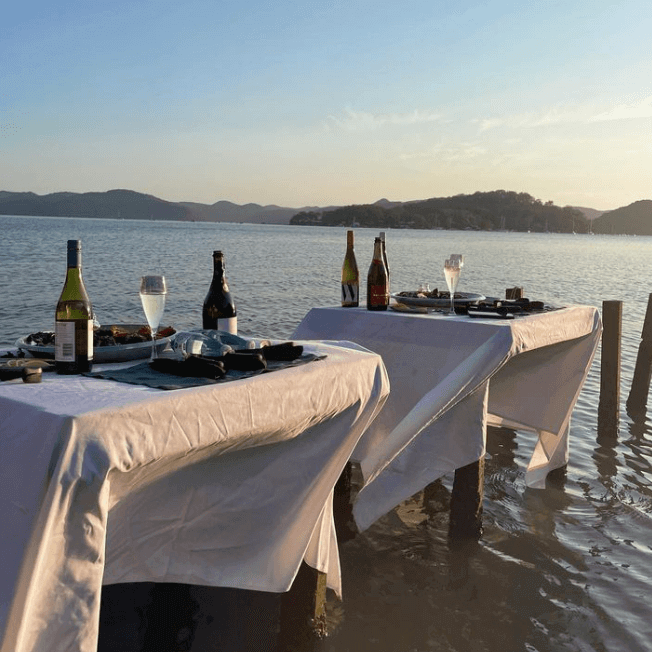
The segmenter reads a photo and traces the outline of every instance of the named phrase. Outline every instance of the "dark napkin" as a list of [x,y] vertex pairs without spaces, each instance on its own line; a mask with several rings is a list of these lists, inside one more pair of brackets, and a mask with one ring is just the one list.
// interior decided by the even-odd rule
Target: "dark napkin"
[[468,306],[468,317],[494,318],[511,319],[515,317],[551,311],[559,309],[548,305],[541,301],[532,301],[527,298],[523,298],[512,300],[504,300],[487,298],[476,305]]
[[290,360],[267,360],[266,368],[253,370],[239,370],[228,368],[223,376],[217,378],[211,377],[179,375],[161,372],[150,367],[149,362],[143,362],[128,368],[120,369],[111,369],[83,374],[90,377],[108,379],[131,384],[142,385],[159,389],[170,390],[209,385],[227,382],[304,364],[325,358],[326,354],[318,355],[304,352],[300,356]]

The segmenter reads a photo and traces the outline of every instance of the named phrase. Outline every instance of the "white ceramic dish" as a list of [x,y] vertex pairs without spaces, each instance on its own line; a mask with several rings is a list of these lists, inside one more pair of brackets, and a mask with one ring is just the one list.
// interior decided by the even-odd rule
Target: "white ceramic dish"
[[[123,362],[131,360],[146,358],[151,355],[152,341],[150,341],[95,347],[93,362],[98,363]],[[54,346],[45,346],[29,344],[25,341],[28,336],[17,339],[15,346],[19,349],[23,350],[35,357],[47,359],[54,358]],[[156,339],[156,348],[160,353],[175,337],[176,333],[167,337]],[[130,330],[137,330],[147,325],[141,324],[121,324],[120,326]]]

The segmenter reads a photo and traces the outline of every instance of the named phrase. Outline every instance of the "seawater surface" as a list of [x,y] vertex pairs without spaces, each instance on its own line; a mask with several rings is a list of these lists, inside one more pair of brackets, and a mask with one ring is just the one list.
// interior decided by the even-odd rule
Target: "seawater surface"
[[[523,475],[535,441],[531,434],[494,428],[488,433],[483,536],[477,544],[450,546],[447,537],[447,506],[452,478],[448,478],[389,513],[359,537],[341,546],[345,601],[329,600],[330,635],[317,646],[324,652],[462,652],[651,651],[652,641],[652,400],[645,414],[632,418],[623,409],[631,383],[647,302],[652,289],[652,237],[639,237],[451,231],[391,230],[386,234],[393,291],[415,289],[420,282],[444,288],[443,262],[452,252],[466,255],[458,290],[502,297],[506,287],[523,286],[528,297],[557,305],[580,303],[601,307],[604,300],[623,300],[621,419],[618,433],[598,432],[600,350],[578,401],[571,427],[571,460],[567,468],[552,473],[545,490],[526,489]],[[339,277],[346,244],[345,228],[18,217],[0,216],[2,231],[0,278],[0,347],[12,347],[17,338],[37,330],[52,330],[54,308],[65,275],[66,239],[82,239],[84,280],[101,323],[128,323],[144,321],[138,293],[140,275],[164,273],[170,286],[163,322],[182,330],[201,326],[201,303],[211,281],[213,249],[225,251],[229,284],[237,306],[241,334],[287,339],[311,306],[339,304]],[[363,280],[366,275],[376,231],[356,228],[356,255]]]

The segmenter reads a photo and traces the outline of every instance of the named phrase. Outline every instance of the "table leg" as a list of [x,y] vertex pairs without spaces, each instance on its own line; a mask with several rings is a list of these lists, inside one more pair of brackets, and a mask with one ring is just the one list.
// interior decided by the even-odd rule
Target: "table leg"
[[296,648],[305,650],[307,644],[326,635],[326,574],[316,570],[303,562],[291,588],[287,593],[283,594],[281,605],[279,644],[279,650],[284,652]]
[[354,538],[358,533],[353,516],[352,508],[355,496],[359,489],[361,473],[359,470],[359,465],[348,461],[334,488],[333,505],[333,513],[338,542],[341,544]]
[[194,621],[197,605],[190,597],[190,585],[178,583],[154,583],[151,595],[151,601],[146,613],[147,624],[142,652],[158,652],[165,650],[172,652],[188,649],[194,628]]
[[484,455],[481,459],[458,469],[456,469],[451,497],[451,503],[449,533],[450,539],[459,539],[472,538],[479,539],[482,534],[482,507],[484,491],[484,472],[485,460]]
[[[197,607],[195,617],[196,623],[190,648],[183,647],[190,652],[286,652],[278,647],[280,607],[283,594],[221,587],[197,586],[189,586],[191,599]],[[161,648],[159,652],[171,652],[170,648]],[[173,652],[182,652],[177,647]]]
[[145,640],[147,620],[147,614],[153,599],[154,583],[126,583],[102,586],[98,652],[142,652]]

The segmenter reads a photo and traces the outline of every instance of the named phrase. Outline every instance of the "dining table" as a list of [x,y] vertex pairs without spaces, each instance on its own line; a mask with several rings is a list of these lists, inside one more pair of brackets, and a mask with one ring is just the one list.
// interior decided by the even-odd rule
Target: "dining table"
[[543,310],[472,313],[471,308],[452,315],[418,306],[400,304],[400,298],[385,311],[369,310],[364,307],[315,307],[308,312],[291,337],[307,340],[347,339],[381,355],[389,375],[391,393],[381,412],[354,449],[352,460],[359,463],[363,478],[361,491],[354,497],[353,516],[357,529],[363,532],[381,516],[443,476],[484,459],[488,424],[509,427],[518,431],[535,433],[535,441],[524,476],[527,487],[545,488],[547,473],[568,463],[571,416],[600,340],[602,326],[599,311],[593,306],[573,305],[558,307],[543,305]]
[[0,647],[2,652],[51,652],[55,650],[95,652],[98,642],[98,626],[102,586],[135,582],[180,583],[271,592],[287,592],[303,562],[327,575],[327,585],[340,594],[341,578],[332,503],[334,486],[361,438],[382,408],[390,390],[382,357],[355,344],[330,338],[330,342],[303,342],[305,360],[278,369],[190,386],[162,388],[135,382],[129,373],[143,361],[96,364],[91,375],[61,375],[44,371],[41,383],[25,383],[18,379],[0,383]]

